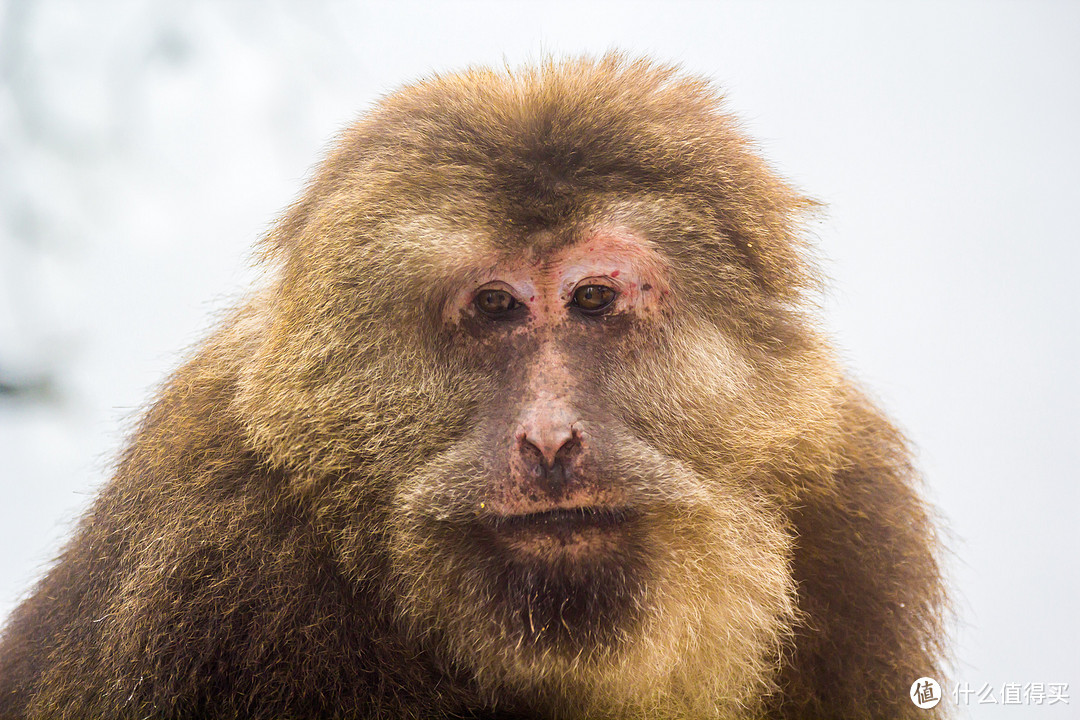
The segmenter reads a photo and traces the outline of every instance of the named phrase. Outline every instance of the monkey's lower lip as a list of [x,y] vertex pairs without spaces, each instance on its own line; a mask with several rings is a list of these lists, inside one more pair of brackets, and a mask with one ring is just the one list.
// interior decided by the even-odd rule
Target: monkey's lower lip
[[630,519],[633,513],[628,507],[579,507],[577,508],[559,508],[529,513],[510,515],[492,515],[484,518],[485,523],[497,531],[510,532],[520,531],[558,533],[578,530],[593,529],[600,530],[617,528]]
[[616,552],[625,544],[633,513],[629,508],[606,507],[583,507],[579,508],[559,508],[522,514],[490,516],[483,520],[497,545],[512,552],[544,562],[560,562],[568,560],[592,558]]

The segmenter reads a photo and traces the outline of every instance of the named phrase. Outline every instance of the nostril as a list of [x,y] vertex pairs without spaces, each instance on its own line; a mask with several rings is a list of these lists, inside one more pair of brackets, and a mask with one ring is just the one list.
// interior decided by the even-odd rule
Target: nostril
[[572,427],[568,436],[555,452],[554,459],[555,462],[564,461],[568,460],[570,455],[579,447],[580,443],[578,434]]

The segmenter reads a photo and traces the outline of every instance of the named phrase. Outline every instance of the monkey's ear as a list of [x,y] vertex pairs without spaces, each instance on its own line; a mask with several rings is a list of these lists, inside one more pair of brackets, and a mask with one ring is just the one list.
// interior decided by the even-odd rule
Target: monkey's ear
[[[317,257],[318,247],[312,243],[328,226],[357,227],[359,219],[375,217],[377,210],[360,189],[360,181],[371,160],[377,153],[368,120],[361,120],[343,131],[331,141],[325,157],[317,163],[315,173],[307,181],[299,198],[287,207],[258,245],[257,260],[269,264],[285,264],[293,254],[306,252],[308,262]],[[342,208],[348,208],[351,212],[343,213]]]
[[754,277],[755,283],[766,295],[782,302],[798,302],[809,292],[821,290],[822,278],[818,270],[820,266],[806,227],[810,221],[819,216],[824,206],[818,201],[798,194],[768,171],[764,171],[775,186],[771,198],[754,198],[749,201],[754,213],[732,218],[721,215],[722,231],[732,242],[742,263]]

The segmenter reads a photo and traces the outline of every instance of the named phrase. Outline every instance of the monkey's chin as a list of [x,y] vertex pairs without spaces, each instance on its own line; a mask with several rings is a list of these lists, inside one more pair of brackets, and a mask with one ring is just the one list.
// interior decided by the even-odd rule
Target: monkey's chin
[[629,508],[580,507],[576,508],[558,508],[524,514],[488,517],[484,521],[500,547],[509,552],[542,561],[558,562],[620,553],[626,547],[629,528],[634,519],[634,513]]

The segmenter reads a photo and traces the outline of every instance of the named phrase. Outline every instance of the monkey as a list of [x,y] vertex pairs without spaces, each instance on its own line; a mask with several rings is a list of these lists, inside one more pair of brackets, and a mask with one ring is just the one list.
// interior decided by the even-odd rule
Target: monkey
[[421,80],[382,99],[339,137],[302,194],[261,241],[262,281],[166,381],[145,411],[117,466],[54,565],[10,618],[0,640],[0,717],[7,718],[811,718],[927,717],[907,696],[914,679],[942,672],[947,604],[937,518],[925,500],[906,439],[845,370],[815,319],[813,295],[822,285],[805,227],[819,206],[775,174],[739,127],[713,83],[652,59],[609,55],[545,60],[515,69],[474,68]]

